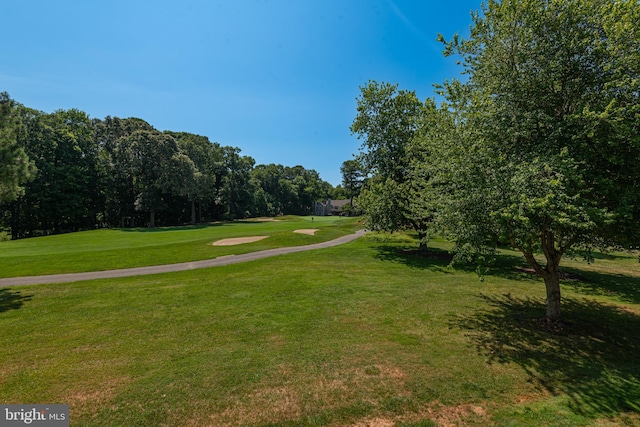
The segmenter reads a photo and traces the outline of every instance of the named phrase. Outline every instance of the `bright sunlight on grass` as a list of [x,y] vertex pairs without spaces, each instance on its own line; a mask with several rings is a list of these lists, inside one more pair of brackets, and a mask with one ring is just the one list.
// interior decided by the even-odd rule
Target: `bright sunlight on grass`
[[[20,240],[0,242],[0,278],[93,271],[167,264],[201,260],[232,254],[237,254],[278,247],[304,245],[330,240],[354,232],[358,227],[357,222],[354,218],[329,217],[285,217],[272,221],[252,220],[185,227],[118,229],[106,229]],[[250,244],[228,247],[211,246],[215,240],[256,235],[269,235],[267,239]],[[320,230],[312,236],[293,233],[294,229],[312,227]]]
[[[421,258],[406,249],[416,248],[411,239],[372,236],[337,247],[216,268],[144,277],[0,289],[0,401],[10,403],[43,402],[70,404],[72,425],[237,426],[315,426],[550,425],[639,425],[640,403],[640,267],[635,257],[614,253],[589,266],[577,260],[568,263],[567,269],[585,279],[563,282],[565,326],[561,331],[547,332],[535,320],[544,314],[544,287],[538,280],[516,268],[522,265],[516,253],[504,253],[481,282],[472,269],[450,269],[445,257]],[[210,242],[216,227],[199,229],[206,236],[199,240],[195,229],[190,242]],[[446,242],[434,241],[430,246],[444,254],[451,247]],[[251,224],[263,234],[269,224]],[[229,227],[224,237],[234,236],[235,225]]]

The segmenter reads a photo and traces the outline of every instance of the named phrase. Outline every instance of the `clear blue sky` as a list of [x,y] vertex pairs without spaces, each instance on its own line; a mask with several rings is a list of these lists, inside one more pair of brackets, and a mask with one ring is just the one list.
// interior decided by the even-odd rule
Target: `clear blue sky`
[[361,142],[348,130],[355,116],[359,87],[371,79],[399,84],[402,89],[415,90],[421,99],[434,96],[432,84],[460,74],[454,59],[442,57],[442,46],[435,41],[438,32],[449,38],[455,33],[467,36],[471,22],[470,11],[480,8],[480,0],[231,0],[219,1],[105,0],[4,1],[0,13],[4,35],[0,50],[0,89],[25,106],[48,112],[76,107],[95,119],[110,116],[142,118],[159,130],[185,131],[208,136],[211,141],[241,148],[241,154],[253,157],[258,164],[300,165],[318,171],[322,179],[336,185],[341,183],[340,165],[357,153]]

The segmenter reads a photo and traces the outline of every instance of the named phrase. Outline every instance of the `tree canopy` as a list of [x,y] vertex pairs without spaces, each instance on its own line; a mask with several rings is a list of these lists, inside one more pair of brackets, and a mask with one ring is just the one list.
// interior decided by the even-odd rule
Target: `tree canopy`
[[29,160],[23,149],[17,144],[17,134],[21,129],[21,125],[16,113],[16,107],[14,103],[6,92],[0,92],[0,202],[13,200],[23,193],[23,189],[22,184],[33,175],[34,171],[33,165]]
[[[446,54],[459,54],[468,79],[465,83],[446,85],[445,94],[462,130],[445,152],[452,162],[450,172],[456,185],[451,204],[455,211],[474,212],[457,218],[468,225],[457,223],[453,229],[459,243],[479,246],[504,241],[522,252],[532,269],[544,279],[547,291],[547,319],[560,319],[559,265],[563,256],[573,248],[624,246],[639,242],[637,222],[640,214],[640,146],[638,113],[640,34],[637,27],[640,7],[636,1],[544,1],[506,0],[501,2],[489,1],[480,14],[475,15],[471,36],[465,40],[454,40],[446,45]],[[544,262],[536,258],[535,253],[544,254]]]
[[46,113],[28,108],[11,100],[7,94],[0,94],[0,233],[10,229],[12,239],[102,227],[148,226],[181,224],[269,215],[302,214],[311,213],[315,201],[327,198],[333,189],[317,172],[300,166],[256,165],[253,158],[243,155],[238,147],[223,146],[203,136],[185,132],[159,131],[142,119],[110,117],[91,120],[86,113],[75,109]]
[[627,248],[640,244],[640,102],[640,4],[634,0],[607,1],[585,0],[488,0],[473,17],[473,25],[468,39],[455,36],[448,42],[441,36],[445,55],[456,55],[463,69],[464,80],[452,79],[437,87],[444,101],[440,107],[427,100],[420,114],[412,92],[396,91],[397,86],[373,83],[363,88],[352,130],[365,137],[362,156],[372,175],[370,187],[359,198],[360,205],[381,228],[392,230],[408,225],[411,218],[432,218],[456,243],[458,256],[484,254],[500,243],[521,251],[532,270],[544,279],[547,297],[546,319],[554,321],[560,318],[559,266],[564,255],[579,250],[588,257],[592,248]]
[[359,195],[359,207],[362,208],[370,228],[392,232],[409,227],[417,232],[420,242],[420,251],[426,251],[429,229],[434,220],[437,201],[436,194],[432,190],[432,174],[429,170],[432,133],[430,124],[439,116],[434,101],[430,99],[422,103],[413,91],[398,89],[397,85],[372,81],[362,87],[357,108],[358,113],[351,127],[352,132],[364,141],[357,161],[362,175],[368,177]]

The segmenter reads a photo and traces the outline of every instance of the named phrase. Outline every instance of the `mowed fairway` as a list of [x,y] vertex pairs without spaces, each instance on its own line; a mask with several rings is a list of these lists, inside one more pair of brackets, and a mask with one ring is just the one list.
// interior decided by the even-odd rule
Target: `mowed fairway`
[[[326,217],[282,217],[275,221],[251,220],[196,226],[163,228],[106,229],[14,241],[0,242],[0,278],[95,271],[177,263],[209,259],[232,254],[238,254],[286,246],[306,245],[330,240],[353,232],[359,228],[354,218]],[[247,244],[215,247],[214,242],[225,239],[247,237],[268,236],[260,241]],[[321,229],[314,236],[300,235],[292,231],[304,227]]]
[[[65,403],[71,405],[71,424],[97,426],[389,426],[509,425],[518,426],[640,425],[640,268],[636,255],[617,254],[599,255],[594,265],[568,261],[566,270],[583,276],[584,281],[563,282],[565,326],[554,333],[542,330],[535,320],[544,313],[544,287],[540,281],[514,269],[521,264],[516,253],[505,252],[481,282],[473,270],[452,270],[446,260],[419,258],[404,250],[416,245],[408,239],[371,235],[342,246],[215,268],[152,276],[0,289],[0,403]],[[434,249],[450,249],[447,242],[432,242]]]

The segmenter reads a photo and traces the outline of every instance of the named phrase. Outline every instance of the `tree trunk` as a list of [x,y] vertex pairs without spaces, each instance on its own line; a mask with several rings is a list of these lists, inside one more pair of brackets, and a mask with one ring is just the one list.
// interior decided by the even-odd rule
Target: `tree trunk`
[[152,210],[150,213],[150,222],[149,227],[151,228],[155,228],[155,211]]
[[419,246],[419,252],[423,254],[427,252],[427,232],[425,231],[420,230],[419,232],[418,230]]
[[541,237],[541,244],[547,263],[542,275],[545,283],[546,291],[546,318],[548,322],[554,322],[560,319],[560,305],[561,297],[559,275],[559,266],[563,251],[556,249],[554,234],[550,231],[544,231]]
[[196,209],[195,200],[194,198],[191,202],[191,224],[194,225],[196,224]]
[[550,322],[555,322],[561,318],[560,304],[561,298],[560,283],[557,269],[552,272],[548,272],[543,276],[546,289],[546,319]]
[[528,263],[538,275],[542,277],[544,281],[546,289],[546,312],[545,317],[548,322],[555,322],[561,318],[561,313],[560,309],[561,297],[559,273],[559,269],[560,261],[564,250],[556,250],[554,246],[553,234],[548,233],[543,233],[541,241],[543,251],[547,262],[544,268],[537,262],[531,249],[531,244],[526,248],[516,243],[514,238],[511,236],[511,242],[513,246],[521,250]]
[[11,211],[11,235],[12,233],[11,239],[16,241],[19,237],[20,219],[19,201],[14,201]]

